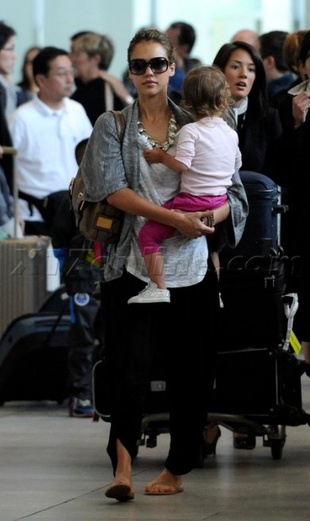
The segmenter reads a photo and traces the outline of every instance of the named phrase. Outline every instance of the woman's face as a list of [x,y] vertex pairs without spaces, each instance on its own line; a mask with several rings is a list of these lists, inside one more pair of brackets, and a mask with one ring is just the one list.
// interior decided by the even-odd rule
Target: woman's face
[[[151,66],[147,66],[145,70],[142,74],[134,74],[129,70],[129,76],[136,88],[139,96],[153,96],[163,91],[167,91],[170,76],[173,76],[175,72],[175,64],[168,64],[167,70],[163,72],[157,72],[152,70]],[[151,60],[155,58],[166,58],[168,61],[166,49],[160,44],[156,42],[142,42],[137,44],[136,44],[131,53],[131,60],[143,60],[148,63]]]
[[232,96],[236,103],[242,100],[249,95],[256,77],[255,65],[250,54],[246,51],[242,49],[238,49],[233,51],[224,69],[224,72],[231,91]]
[[12,74],[17,56],[15,52],[15,39],[12,35],[8,40],[4,46],[0,50],[0,73],[1,73],[8,76]]
[[92,79],[98,77],[98,73],[99,69],[98,65],[100,58],[98,54],[94,56],[90,57],[86,52],[79,50],[74,50],[74,46],[70,54],[70,56],[75,72],[75,76],[85,83],[89,82]]
[[29,81],[33,81],[33,66],[32,66],[34,58],[38,55],[39,51],[39,49],[31,49],[28,53],[25,62],[25,71],[26,75],[29,80]]

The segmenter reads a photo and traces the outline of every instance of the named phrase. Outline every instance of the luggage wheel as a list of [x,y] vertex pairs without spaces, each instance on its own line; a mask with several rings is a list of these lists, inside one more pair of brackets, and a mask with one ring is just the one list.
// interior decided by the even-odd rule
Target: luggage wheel
[[273,425],[267,427],[267,433],[263,439],[263,446],[271,447],[271,453],[273,460],[277,460],[281,459],[286,439],[286,425]]
[[149,448],[153,448],[157,446],[157,438],[159,434],[164,433],[169,433],[169,413],[154,413],[145,416],[142,420],[141,431],[141,436],[139,444],[141,446],[145,445]]

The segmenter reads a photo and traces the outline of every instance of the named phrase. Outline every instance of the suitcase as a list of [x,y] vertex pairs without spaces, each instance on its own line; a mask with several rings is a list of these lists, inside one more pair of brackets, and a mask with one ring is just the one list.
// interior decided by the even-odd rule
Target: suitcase
[[220,254],[221,269],[220,274],[220,292],[224,306],[221,312],[221,322],[222,326],[220,331],[219,348],[225,350],[252,347],[274,347],[281,344],[284,335],[285,321],[282,299],[285,292],[286,282],[286,260],[282,253],[280,242],[280,222],[281,214],[286,211],[286,206],[280,204],[281,195],[279,187],[267,176],[255,172],[241,171],[240,176],[247,194],[249,205],[249,212],[243,236],[236,248],[225,248]]
[[[166,384],[163,358],[165,354],[157,353],[156,361],[153,368],[148,395],[146,400],[144,414],[147,416],[156,414],[160,415],[163,411],[166,411],[167,401]],[[93,384],[93,406],[98,416],[102,417],[103,420],[109,422],[111,412],[107,370],[104,355],[93,365],[93,376],[92,380]]]
[[280,348],[248,348],[243,350],[227,351],[219,351],[217,358],[216,376],[214,386],[214,393],[211,406],[211,411],[217,414],[226,414],[241,415],[261,424],[272,424],[299,425],[302,421],[302,406],[301,383],[300,377],[303,371],[301,362],[291,353]]
[[286,205],[280,205],[281,195],[279,186],[266,176],[259,173],[248,171],[240,171],[240,177],[245,189],[247,195],[249,206],[249,212],[243,236],[236,248],[224,248],[225,257],[230,258],[239,255],[243,255],[249,257],[259,255],[268,256],[273,250],[277,252],[279,248],[280,224],[281,214],[287,210]]
[[49,239],[40,237],[29,236],[19,239],[7,239],[0,241],[0,255],[1,259],[0,268],[0,284],[1,302],[0,325],[0,337],[12,320],[24,314],[36,312],[47,297],[47,250],[49,243]]
[[68,335],[70,327],[70,317],[61,313],[43,312],[39,313],[26,314],[14,320],[9,326],[3,335],[0,342],[0,405],[7,401],[20,400],[49,400],[61,403],[67,396],[67,361],[69,349]]
[[281,344],[285,335],[286,323],[283,302],[286,282],[285,275],[285,262],[282,258],[277,256],[245,258],[241,256],[226,263],[222,263],[219,283],[223,307],[220,311],[219,349],[226,350],[253,347],[259,348],[264,347],[275,347]]

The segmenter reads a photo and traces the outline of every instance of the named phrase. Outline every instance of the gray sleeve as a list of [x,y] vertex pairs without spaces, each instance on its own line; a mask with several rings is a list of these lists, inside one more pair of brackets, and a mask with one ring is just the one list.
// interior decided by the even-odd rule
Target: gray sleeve
[[228,199],[230,204],[231,210],[230,214],[226,221],[223,222],[219,230],[219,236],[217,245],[220,251],[225,245],[233,248],[237,246],[243,234],[249,209],[246,193],[240,177],[238,169],[234,174],[232,180],[232,184],[228,189]]
[[120,189],[128,186],[122,157],[122,144],[117,130],[113,113],[109,112],[104,112],[97,120],[87,145],[80,167],[85,187],[85,199],[94,202],[104,199],[112,193]]

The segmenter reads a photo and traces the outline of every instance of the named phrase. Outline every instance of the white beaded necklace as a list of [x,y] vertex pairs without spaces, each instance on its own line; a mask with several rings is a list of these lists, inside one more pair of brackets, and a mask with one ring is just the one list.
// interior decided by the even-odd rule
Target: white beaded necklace
[[174,142],[177,130],[177,126],[175,118],[176,117],[172,114],[168,124],[168,136],[166,142],[162,145],[160,145],[157,141],[152,139],[147,133],[141,121],[138,121],[138,132],[145,137],[153,149],[154,148],[160,148],[166,151]]

